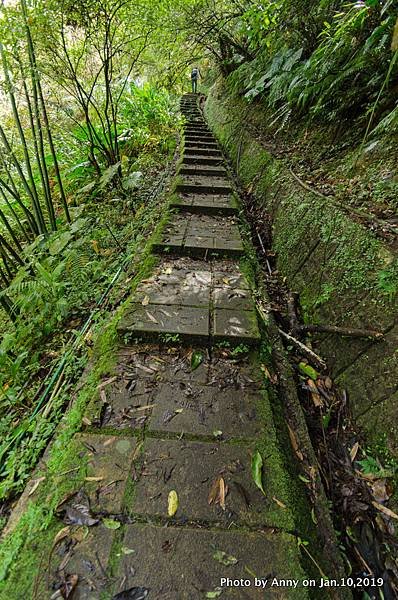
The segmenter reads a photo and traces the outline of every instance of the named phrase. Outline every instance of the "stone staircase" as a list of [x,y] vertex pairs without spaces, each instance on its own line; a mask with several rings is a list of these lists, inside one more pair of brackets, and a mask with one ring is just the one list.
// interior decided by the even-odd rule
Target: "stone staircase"
[[238,224],[238,203],[236,194],[217,142],[209,130],[198,106],[196,95],[186,95],[181,102],[181,110],[185,118],[183,155],[174,196],[171,201],[172,215],[152,249],[161,257],[153,275],[138,287],[131,306],[119,324],[119,333],[127,340],[141,339],[148,340],[174,340],[183,343],[198,343],[210,346],[220,342],[255,345],[260,339],[255,309],[247,280],[240,270],[239,261],[244,251]]

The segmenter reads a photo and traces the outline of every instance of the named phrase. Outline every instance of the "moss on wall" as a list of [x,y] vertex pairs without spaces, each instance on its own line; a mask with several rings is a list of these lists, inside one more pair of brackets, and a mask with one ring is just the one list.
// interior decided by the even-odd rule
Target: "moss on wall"
[[292,289],[299,292],[305,322],[383,330],[385,339],[377,342],[367,339],[356,339],[333,335],[318,335],[314,340],[318,350],[328,362],[334,377],[347,388],[354,414],[366,432],[369,440],[375,442],[387,432],[387,443],[391,452],[398,457],[398,376],[398,328],[396,324],[398,280],[398,258],[368,229],[353,220],[330,199],[321,197],[302,188],[290,174],[288,156],[275,158],[247,125],[247,117],[251,111],[251,122],[262,123],[263,130],[267,128],[266,118],[258,108],[248,106],[243,100],[232,95],[221,80],[210,91],[206,104],[206,113],[210,124],[229,156],[243,185],[273,217],[273,245],[276,252],[278,269]]

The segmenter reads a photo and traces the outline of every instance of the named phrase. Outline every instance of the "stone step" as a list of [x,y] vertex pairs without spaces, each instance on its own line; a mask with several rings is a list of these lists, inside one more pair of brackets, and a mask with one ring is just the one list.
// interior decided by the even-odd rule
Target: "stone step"
[[192,147],[208,149],[218,149],[218,145],[216,141],[215,140],[211,141],[205,140],[207,141],[204,141],[196,139],[190,140],[192,139],[186,139],[185,138],[184,143],[185,148],[190,148]]
[[[304,599],[309,598],[307,590],[300,588],[295,595],[282,589],[281,592],[255,585],[255,577],[268,579],[268,585],[274,576],[279,581],[303,580],[306,576],[301,567],[299,551],[295,537],[286,533],[268,532],[214,531],[196,528],[161,527],[150,524],[136,524],[128,526],[122,547],[140,550],[121,557],[120,574],[115,590],[132,588],[149,590],[154,599],[175,600],[202,600],[206,598],[218,598],[221,592],[224,600],[262,600],[266,597],[285,598],[292,597]],[[227,567],[215,559],[216,552],[221,552],[221,556],[233,557],[233,564]],[[228,587],[227,580],[238,582]],[[239,586],[239,581],[246,582]]]
[[154,251],[163,254],[172,254],[182,256],[194,256],[200,258],[208,258],[215,256],[240,257],[244,251],[238,227],[233,217],[219,217],[195,214],[183,214],[173,215],[173,220],[165,228],[159,242],[154,244]]
[[169,205],[173,208],[177,208],[181,211],[185,211],[193,213],[216,215],[232,215],[238,213],[238,208],[233,196],[229,195],[194,194],[181,194]]
[[216,166],[214,167],[210,165],[208,166],[186,166],[182,165],[179,170],[179,173],[185,175],[189,175],[212,176],[223,176],[227,175],[227,171],[224,167]]
[[216,141],[215,137],[211,134],[194,133],[185,133],[184,137],[185,141],[189,141],[208,142],[216,142]]
[[[215,341],[227,341],[238,344],[243,342],[252,345],[259,341],[259,334],[255,309],[250,290],[245,287],[233,288],[233,276],[243,279],[236,265],[226,265],[216,261],[209,271],[206,262],[200,270],[195,262],[193,268],[176,268],[177,261],[162,261],[151,277],[140,284],[135,293],[118,326],[119,335],[127,342],[137,337],[147,339],[211,345]],[[169,244],[178,244],[179,240],[173,234],[175,222],[188,221],[177,214],[170,227]],[[190,237],[192,246],[201,236],[195,236],[195,228],[186,233],[186,238]],[[206,225],[212,218],[200,216],[202,226]],[[236,238],[225,238],[226,242],[237,243]],[[196,215],[191,215],[191,221],[195,222]],[[223,219],[225,233],[227,219]],[[248,285],[242,281],[241,286]]]
[[223,160],[221,156],[221,158],[209,156],[204,156],[199,154],[197,155],[188,156],[186,155],[184,156],[182,164],[189,165],[223,165]]
[[199,155],[202,156],[213,156],[223,158],[222,154],[220,150],[206,148],[200,147],[194,146],[196,147],[186,147],[184,150],[184,156],[190,155],[191,156]]
[[185,175],[180,183],[177,184],[176,189],[177,192],[181,192],[187,194],[219,194],[223,195],[232,193],[232,188],[229,180],[223,177],[219,177],[214,175],[210,176],[192,175]]

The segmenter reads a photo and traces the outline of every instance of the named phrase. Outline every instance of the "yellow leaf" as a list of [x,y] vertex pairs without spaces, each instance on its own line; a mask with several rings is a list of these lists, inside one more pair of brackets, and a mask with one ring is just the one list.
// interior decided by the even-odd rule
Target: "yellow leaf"
[[171,517],[175,515],[178,509],[178,496],[176,491],[172,489],[169,493],[168,498],[168,515]]
[[99,246],[97,240],[91,240],[92,245],[94,250],[96,254],[99,254],[100,250],[99,252]]
[[391,49],[394,53],[397,49],[398,51],[398,17],[395,24],[393,35],[392,38],[391,47]]

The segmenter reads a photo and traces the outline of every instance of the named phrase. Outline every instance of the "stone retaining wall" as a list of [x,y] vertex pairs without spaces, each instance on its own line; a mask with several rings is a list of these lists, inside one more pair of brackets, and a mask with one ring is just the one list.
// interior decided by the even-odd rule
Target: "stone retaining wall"
[[317,335],[315,341],[316,348],[329,364],[334,378],[347,389],[354,416],[367,434],[367,439],[376,444],[384,443],[385,437],[389,451],[398,456],[398,351],[397,296],[387,291],[398,275],[397,259],[368,229],[353,221],[330,201],[303,189],[289,173],[287,159],[273,157],[247,128],[247,121],[250,111],[254,112],[259,109],[250,109],[244,101],[232,97],[219,81],[211,90],[206,103],[206,114],[210,124],[223,147],[230,157],[242,183],[273,216],[273,243],[277,256],[278,269],[292,290],[299,292],[304,316],[307,322],[381,330],[386,333],[382,341],[349,338],[331,334]]

